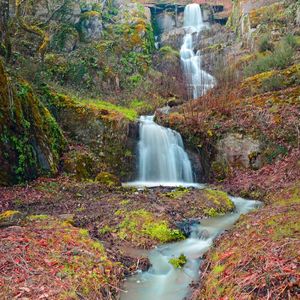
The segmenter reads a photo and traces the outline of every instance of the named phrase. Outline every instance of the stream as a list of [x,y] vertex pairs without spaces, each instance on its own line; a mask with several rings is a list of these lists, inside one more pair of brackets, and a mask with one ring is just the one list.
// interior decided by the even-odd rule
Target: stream
[[[239,218],[241,214],[245,214],[257,208],[262,204],[258,201],[248,200],[237,197],[230,197],[236,207],[234,212],[219,217],[204,219],[200,220],[200,224],[193,226],[190,237],[182,241],[174,243],[162,245],[149,252],[148,256],[151,264],[150,270],[143,272],[139,271],[134,275],[126,279],[123,290],[127,291],[121,294],[121,300],[183,300],[189,293],[189,285],[194,281],[198,280],[199,276],[199,270],[202,256],[212,245],[215,238],[226,230],[230,229]],[[172,258],[177,257],[183,253],[187,258],[187,262],[182,269],[176,269],[168,262]]]

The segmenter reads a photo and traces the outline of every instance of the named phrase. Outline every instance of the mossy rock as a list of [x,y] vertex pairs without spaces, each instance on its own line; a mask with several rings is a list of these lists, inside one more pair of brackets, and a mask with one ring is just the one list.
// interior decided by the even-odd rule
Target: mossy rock
[[85,149],[75,150],[68,152],[64,156],[63,170],[72,176],[76,178],[77,181],[92,180],[99,170],[99,163],[94,155],[89,150]]
[[117,233],[120,238],[128,241],[136,245],[147,247],[147,245],[151,245],[159,243],[165,243],[183,239],[185,238],[183,234],[180,230],[176,229],[172,229],[168,221],[163,219],[156,216],[151,212],[142,209],[137,211],[125,212],[120,212],[121,215],[125,215],[123,221],[119,224]]
[[225,160],[220,160],[222,161],[213,161],[211,165],[211,166],[213,173],[214,178],[219,181],[222,181],[228,176],[229,172],[229,167]]
[[18,183],[27,180],[33,179],[41,175],[50,175],[58,172],[58,165],[62,151],[64,150],[65,142],[61,129],[49,111],[43,104],[33,91],[29,83],[19,79],[14,80],[5,73],[3,65],[0,60],[0,185],[6,185]]
[[121,184],[119,178],[112,174],[107,172],[101,172],[96,176],[95,181],[96,181],[107,186],[111,187],[116,186],[120,186]]
[[0,214],[0,227],[5,227],[9,226],[18,225],[25,217],[26,216],[22,213],[18,211],[9,210]]
[[226,192],[210,189],[205,189],[204,192],[205,196],[211,201],[212,201],[214,206],[204,209],[204,213],[208,216],[211,217],[215,217],[221,215],[223,215],[234,210],[235,206],[234,204]]

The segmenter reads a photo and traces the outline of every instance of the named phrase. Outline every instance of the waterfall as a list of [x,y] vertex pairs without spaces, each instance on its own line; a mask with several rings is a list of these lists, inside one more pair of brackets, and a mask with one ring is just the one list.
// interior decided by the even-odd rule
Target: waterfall
[[184,147],[181,135],[177,132],[159,125],[154,122],[154,116],[140,116],[138,152],[138,180],[133,182],[126,183],[123,185],[130,186],[190,186],[199,187],[200,185],[194,182],[191,163]]
[[203,23],[202,14],[199,4],[190,4],[185,7],[184,14],[184,26],[186,33],[183,39],[183,43],[180,50],[181,61],[183,66],[183,69],[187,83],[189,97],[195,99],[203,95],[206,91],[210,89],[215,85],[215,81],[214,77],[209,74],[201,69],[201,55],[199,50],[195,55],[193,43],[193,36],[196,35],[197,37],[201,30],[207,26]]
[[183,142],[180,134],[173,130],[160,126],[154,122],[154,116],[142,116],[140,119],[140,139],[138,147],[139,157],[139,181],[147,182],[172,182],[176,183],[181,182],[185,182],[189,183],[193,182],[193,177],[191,163],[186,152],[185,153]]

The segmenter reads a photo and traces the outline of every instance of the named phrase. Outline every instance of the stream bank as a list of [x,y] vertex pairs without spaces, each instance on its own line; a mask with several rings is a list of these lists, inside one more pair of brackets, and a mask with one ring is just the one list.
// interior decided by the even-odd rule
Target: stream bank
[[[40,257],[42,251],[52,252],[52,235],[49,235],[49,229],[61,233],[61,237],[69,236],[68,232],[79,233],[79,238],[83,235],[85,240],[89,240],[88,245],[94,245],[93,241],[102,246],[101,255],[106,255],[110,270],[107,278],[114,283],[114,287],[102,283],[103,290],[110,291],[113,299],[120,291],[122,279],[138,269],[149,269],[149,262],[142,249],[150,249],[159,244],[184,239],[189,233],[189,228],[185,222],[191,219],[197,222],[200,217],[220,215],[233,210],[233,204],[225,193],[207,188],[203,190],[180,188],[152,188],[141,191],[133,188],[126,188],[116,185],[107,185],[94,182],[79,182],[68,177],[57,178],[41,178],[26,185],[21,185],[12,187],[0,188],[1,204],[0,224],[7,232],[19,228],[23,233],[29,243],[36,243],[36,239],[43,239],[42,247],[35,247],[35,255]],[[83,273],[82,276],[90,290],[85,290],[81,288],[76,289],[74,285],[78,278],[72,270],[78,268],[76,257],[82,253],[95,253],[92,249],[86,248],[76,239],[67,247],[70,251],[70,263],[64,259],[55,262],[56,268],[66,270],[61,278],[59,272],[54,270],[51,274],[51,264],[43,270],[48,274],[47,279],[59,280],[62,284],[59,295],[71,293],[72,289],[90,299],[97,299],[97,294],[93,287],[92,280]],[[27,281],[30,273],[22,272],[22,281],[10,287],[4,282],[4,290],[0,290],[3,299],[7,299],[25,285],[29,286],[29,292],[25,290],[24,295],[33,295],[32,290],[38,287],[36,282],[31,284]],[[24,261],[18,264],[5,265],[4,273],[17,279],[18,270],[23,270],[23,263],[35,268],[33,262],[27,256]],[[13,245],[15,249],[25,246],[22,239],[15,239]],[[92,272],[95,264],[91,263],[83,268]],[[66,241],[60,240],[61,245],[65,245]],[[33,225],[30,220],[38,220]],[[52,289],[52,285],[48,285],[51,293]],[[3,260],[9,260],[4,255]],[[0,247],[5,247],[1,242]],[[10,251],[5,254],[10,255]]]

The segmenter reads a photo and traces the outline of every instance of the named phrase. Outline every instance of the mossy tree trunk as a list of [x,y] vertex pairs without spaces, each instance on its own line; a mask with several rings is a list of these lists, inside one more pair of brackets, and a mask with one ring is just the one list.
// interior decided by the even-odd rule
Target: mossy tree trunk
[[16,0],[16,18],[20,27],[24,30],[28,32],[36,35],[40,37],[41,37],[42,41],[38,47],[38,51],[40,55],[42,60],[43,60],[50,40],[49,34],[45,31],[43,30],[39,27],[35,25],[27,24],[22,15],[21,11],[21,7],[23,3],[27,1],[26,0],[22,1],[18,0]]

